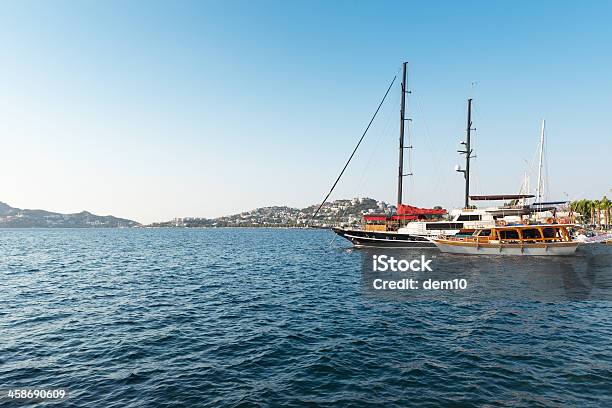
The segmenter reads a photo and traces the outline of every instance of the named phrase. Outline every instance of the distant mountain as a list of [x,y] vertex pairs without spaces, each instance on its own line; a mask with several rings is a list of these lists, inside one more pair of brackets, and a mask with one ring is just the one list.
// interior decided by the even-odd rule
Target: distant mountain
[[151,224],[152,227],[233,227],[237,226],[252,227],[296,227],[309,225],[325,227],[340,224],[356,224],[361,222],[363,214],[372,213],[383,213],[390,214],[395,211],[395,207],[383,202],[368,198],[355,198],[350,200],[346,199],[326,202],[315,219],[310,220],[319,205],[313,205],[302,209],[283,206],[264,207],[241,213],[212,219],[202,218],[177,218],[171,221],[162,222]]
[[14,208],[0,201],[0,228],[83,228],[94,227],[103,228],[132,227],[141,226],[137,222],[112,216],[100,216],[84,211],[73,214],[64,214],[51,212],[43,210],[35,210]]

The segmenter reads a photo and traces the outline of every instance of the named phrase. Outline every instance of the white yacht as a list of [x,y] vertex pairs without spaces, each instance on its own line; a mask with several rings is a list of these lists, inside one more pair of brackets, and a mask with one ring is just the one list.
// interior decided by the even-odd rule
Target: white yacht
[[[509,225],[513,224],[524,223],[524,216],[532,214],[536,210],[530,206],[524,205],[505,205],[503,206],[495,206],[484,208],[470,208],[456,209],[451,211],[447,220],[435,221],[422,220],[409,222],[397,231],[401,233],[425,237],[435,237],[439,235],[453,236],[454,235],[471,235],[476,229],[490,228],[501,225]],[[523,200],[534,197],[533,195],[521,194],[505,195],[469,196],[473,200]]]

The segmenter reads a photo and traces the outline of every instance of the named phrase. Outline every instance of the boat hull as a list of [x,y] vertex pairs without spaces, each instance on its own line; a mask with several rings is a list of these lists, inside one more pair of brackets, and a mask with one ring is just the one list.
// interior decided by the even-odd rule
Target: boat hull
[[576,242],[559,242],[544,244],[529,244],[525,245],[517,244],[478,244],[471,242],[466,242],[438,239],[433,241],[442,252],[449,253],[471,255],[499,255],[522,256],[569,256],[574,254],[579,244]]
[[332,229],[335,233],[352,242],[355,247],[381,247],[404,248],[435,248],[435,244],[426,238],[418,236],[389,231],[369,231],[357,229],[351,229],[334,227]]

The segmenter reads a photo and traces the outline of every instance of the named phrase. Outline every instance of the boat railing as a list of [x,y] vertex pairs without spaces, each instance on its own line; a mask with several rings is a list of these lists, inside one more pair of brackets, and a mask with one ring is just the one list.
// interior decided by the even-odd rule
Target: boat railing
[[455,241],[469,242],[480,243],[484,243],[489,242],[490,238],[491,237],[485,236],[451,236],[449,237],[445,235],[440,235],[439,238],[444,239],[451,239]]

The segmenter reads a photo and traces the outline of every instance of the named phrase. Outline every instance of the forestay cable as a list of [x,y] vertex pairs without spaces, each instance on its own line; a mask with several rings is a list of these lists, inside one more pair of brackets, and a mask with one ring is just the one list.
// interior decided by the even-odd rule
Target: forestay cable
[[347,161],[339,175],[332,186],[329,192],[324,199],[311,218],[311,222],[315,218],[333,191],[349,164],[368,131],[373,122],[377,115],[380,109],[387,97],[398,75],[395,75],[388,88],[370,121],[358,142]]

